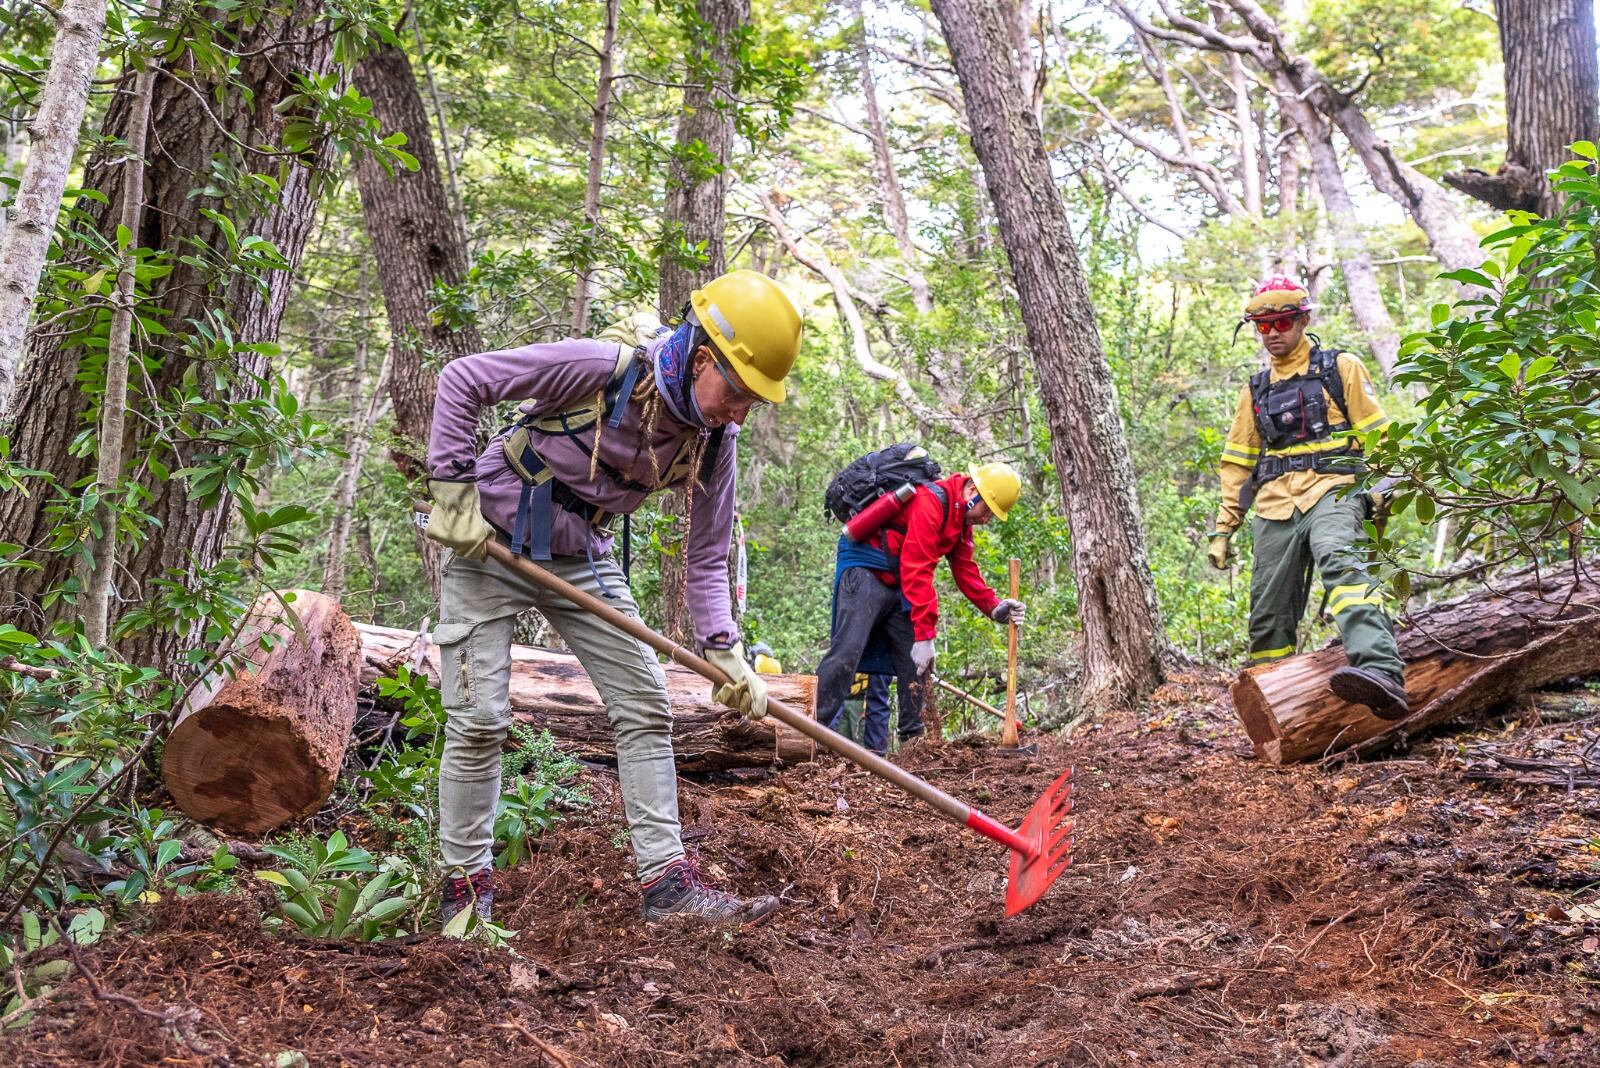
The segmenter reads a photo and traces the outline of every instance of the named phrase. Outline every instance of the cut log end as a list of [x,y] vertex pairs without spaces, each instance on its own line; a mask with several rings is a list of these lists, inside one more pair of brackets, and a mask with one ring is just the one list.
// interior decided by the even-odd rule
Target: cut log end
[[255,709],[212,705],[184,719],[170,735],[163,756],[163,773],[175,802],[184,813],[207,824],[239,834],[257,835],[316,812],[335,784],[293,717],[275,709],[263,715]]
[[1272,714],[1266,698],[1254,677],[1253,669],[1245,669],[1230,688],[1230,694],[1237,712],[1258,757],[1277,765],[1281,760],[1281,737],[1276,719]]
[[298,591],[288,611],[276,597],[265,596],[254,605],[242,636],[234,675],[220,674],[194,697],[169,735],[163,755],[163,778],[178,807],[191,817],[233,833],[257,835],[314,812],[329,795],[339,773],[354,723],[361,648],[353,623],[334,600],[317,593]]

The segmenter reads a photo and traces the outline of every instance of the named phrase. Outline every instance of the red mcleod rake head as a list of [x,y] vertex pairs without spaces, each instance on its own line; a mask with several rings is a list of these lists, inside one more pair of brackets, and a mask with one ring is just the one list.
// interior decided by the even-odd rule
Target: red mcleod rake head
[[1027,854],[1013,848],[1010,860],[1010,874],[1005,901],[1007,917],[1014,916],[1034,904],[1070,865],[1074,839],[1075,821],[1069,817],[1072,810],[1071,787],[1072,769],[1068,768],[1041,796],[1023,821],[1017,833],[1030,846]]

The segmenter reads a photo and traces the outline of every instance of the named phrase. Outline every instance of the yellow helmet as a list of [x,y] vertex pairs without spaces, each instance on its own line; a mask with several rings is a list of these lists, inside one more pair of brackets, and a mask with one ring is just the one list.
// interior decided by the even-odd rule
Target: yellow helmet
[[983,501],[1000,521],[1005,521],[1020,496],[1021,482],[1019,474],[1008,464],[1001,461],[971,466],[969,474]]
[[742,383],[753,394],[771,403],[781,403],[787,398],[784,380],[799,355],[802,327],[801,316],[789,294],[779,283],[764,274],[750,270],[737,270],[718,277],[691,294],[690,302],[698,321]]

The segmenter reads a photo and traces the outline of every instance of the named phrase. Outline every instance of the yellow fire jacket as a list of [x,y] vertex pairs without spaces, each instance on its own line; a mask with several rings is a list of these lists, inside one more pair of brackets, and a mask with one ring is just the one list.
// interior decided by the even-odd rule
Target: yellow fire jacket
[[[1250,390],[1247,383],[1241,390],[1224,447],[1220,466],[1221,500],[1215,529],[1228,534],[1236,530],[1245,516],[1239,497],[1262,453],[1262,441],[1256,427]],[[1287,520],[1298,511],[1308,510],[1330,490],[1355,482],[1354,475],[1308,471],[1290,471],[1260,487],[1253,504],[1258,515],[1269,520]],[[1359,358],[1340,352],[1337,363],[1349,412],[1342,411],[1330,395],[1327,399],[1330,422],[1348,422],[1355,431],[1365,432],[1385,426],[1389,420],[1378,403],[1373,382]],[[1270,379],[1274,383],[1309,370],[1311,342],[1303,337],[1298,347],[1283,358],[1273,358]],[[1268,450],[1268,455],[1286,455],[1342,449],[1348,444],[1347,439],[1335,437],[1278,450]]]

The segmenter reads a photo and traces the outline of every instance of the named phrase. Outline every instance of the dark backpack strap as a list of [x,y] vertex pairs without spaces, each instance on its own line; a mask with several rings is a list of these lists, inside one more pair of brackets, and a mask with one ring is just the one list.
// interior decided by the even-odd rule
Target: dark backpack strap
[[949,496],[944,487],[936,483],[927,483],[928,487],[933,496],[939,501],[943,512],[945,525],[947,525],[951,516],[951,502]]
[[631,584],[631,513],[624,513],[622,520],[621,538],[622,558],[622,567],[625,582]]
[[726,430],[726,425],[714,428],[709,436],[706,449],[702,456],[700,469],[697,475],[697,481],[699,485],[707,485],[716,465],[719,456]]
[[1268,428],[1263,425],[1262,410],[1266,393],[1271,384],[1271,370],[1268,366],[1250,377],[1249,382],[1253,418],[1259,435],[1265,440]]
[[1346,428],[1352,423],[1346,401],[1344,386],[1338,365],[1338,357],[1342,351],[1336,349],[1323,351],[1319,346],[1313,353],[1310,371],[1319,378],[1324,389],[1335,403],[1343,418]]

